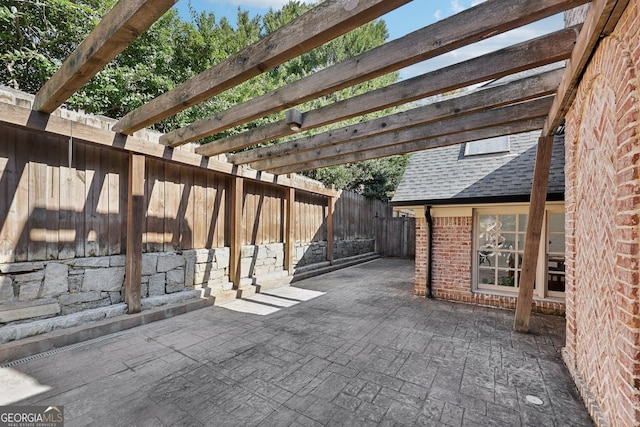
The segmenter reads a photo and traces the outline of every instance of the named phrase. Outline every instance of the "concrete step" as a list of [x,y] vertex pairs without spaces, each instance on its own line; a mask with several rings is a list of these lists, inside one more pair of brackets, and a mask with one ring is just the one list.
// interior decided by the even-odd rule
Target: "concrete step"
[[[296,269],[291,281],[291,283],[337,270],[362,263],[374,260],[380,257],[377,253],[369,253],[352,257],[335,260],[333,264],[325,263],[314,264],[309,266],[305,266],[299,269]],[[310,268],[315,266],[317,268]]]

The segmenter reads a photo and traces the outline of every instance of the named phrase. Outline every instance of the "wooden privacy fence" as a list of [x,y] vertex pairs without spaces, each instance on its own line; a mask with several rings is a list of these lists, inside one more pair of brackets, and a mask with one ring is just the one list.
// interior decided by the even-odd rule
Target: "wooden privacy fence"
[[389,257],[414,258],[416,249],[416,237],[415,218],[407,217],[388,217],[386,218],[376,218],[374,223],[375,227],[375,231],[376,251],[382,256]]
[[[3,138],[0,149],[0,263],[50,260],[125,254],[127,242],[129,155],[122,150],[74,141],[69,165],[69,142],[65,137],[0,125]],[[146,253],[231,246],[232,215],[238,222],[238,243],[243,246],[285,242],[288,198],[292,189],[278,185],[248,180],[242,186],[241,206],[232,197],[234,177],[213,171],[148,156],[144,162],[144,219],[134,231],[142,233],[142,251]],[[413,228],[407,220],[392,218],[392,208],[380,201],[368,199],[354,193],[343,192],[335,198],[296,189],[291,212],[293,242],[310,242],[336,240],[376,239],[381,254],[393,256],[413,256]],[[334,236],[327,236],[330,212]],[[240,215],[234,207],[242,206]]]

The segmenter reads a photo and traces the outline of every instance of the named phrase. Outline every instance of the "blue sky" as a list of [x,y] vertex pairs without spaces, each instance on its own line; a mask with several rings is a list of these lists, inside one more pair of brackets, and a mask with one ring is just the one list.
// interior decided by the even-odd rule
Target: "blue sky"
[[[564,27],[562,15],[557,15],[491,38],[484,41],[449,53],[422,63],[411,66],[401,70],[401,78],[407,78],[493,51],[508,45],[517,43]],[[391,40],[401,37],[411,32],[477,4],[484,0],[413,0],[413,1],[383,16],[389,31]],[[197,11],[206,11],[213,12],[218,20],[225,17],[234,25],[238,8],[249,11],[252,16],[266,13],[270,8],[277,9],[289,0],[190,0],[192,6]],[[188,5],[189,0],[179,0],[175,7],[185,19],[189,19]]]

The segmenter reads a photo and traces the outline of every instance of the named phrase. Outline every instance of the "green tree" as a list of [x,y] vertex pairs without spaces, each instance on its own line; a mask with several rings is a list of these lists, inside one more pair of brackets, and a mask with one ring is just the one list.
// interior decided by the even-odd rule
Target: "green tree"
[[[66,102],[67,107],[118,118],[216,64],[279,28],[309,10],[314,5],[291,0],[279,10],[271,10],[264,15],[251,18],[248,12],[238,9],[235,27],[225,19],[217,20],[214,14],[205,12],[197,13],[192,9],[190,20],[183,20],[174,9],[170,10]],[[0,6],[0,83],[35,94],[39,89],[114,4],[115,0],[3,0]],[[225,92],[154,125],[155,129],[166,132],[178,128],[285,85],[382,44],[389,37],[385,23],[380,20],[369,23]],[[320,171],[309,174],[325,182],[384,199],[388,197],[390,187],[401,173],[402,161],[384,159]],[[394,82],[399,78],[396,72],[329,94],[298,107],[304,111],[333,103]],[[204,141],[217,139],[277,120],[282,120],[283,113],[269,116],[213,136]],[[333,126],[343,126],[363,119],[357,118]],[[322,132],[330,127],[326,127],[311,132]],[[374,118],[385,113],[367,115]]]

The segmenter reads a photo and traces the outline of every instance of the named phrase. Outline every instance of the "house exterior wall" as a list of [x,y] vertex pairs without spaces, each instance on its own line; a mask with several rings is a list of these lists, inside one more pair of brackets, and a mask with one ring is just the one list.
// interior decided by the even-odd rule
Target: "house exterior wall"
[[[473,290],[472,283],[472,260],[473,216],[454,216],[450,217],[433,217],[433,239],[432,254],[433,258],[432,285],[433,297],[449,300],[508,309],[515,309],[517,298],[513,296],[496,295],[489,292],[478,292]],[[420,296],[426,295],[426,279],[428,264],[428,226],[425,218],[416,218],[416,257],[414,294]],[[545,300],[534,300],[533,310],[540,313],[555,314],[563,314],[565,309],[562,303]]]
[[639,123],[640,93],[638,89],[638,77],[640,70],[640,0],[631,0],[613,33],[601,41],[579,85],[576,98],[566,117],[566,264],[567,338],[564,358],[586,402],[593,398],[597,405],[587,405],[598,425],[625,426],[640,426],[640,268],[639,263],[640,181],[640,158]]

